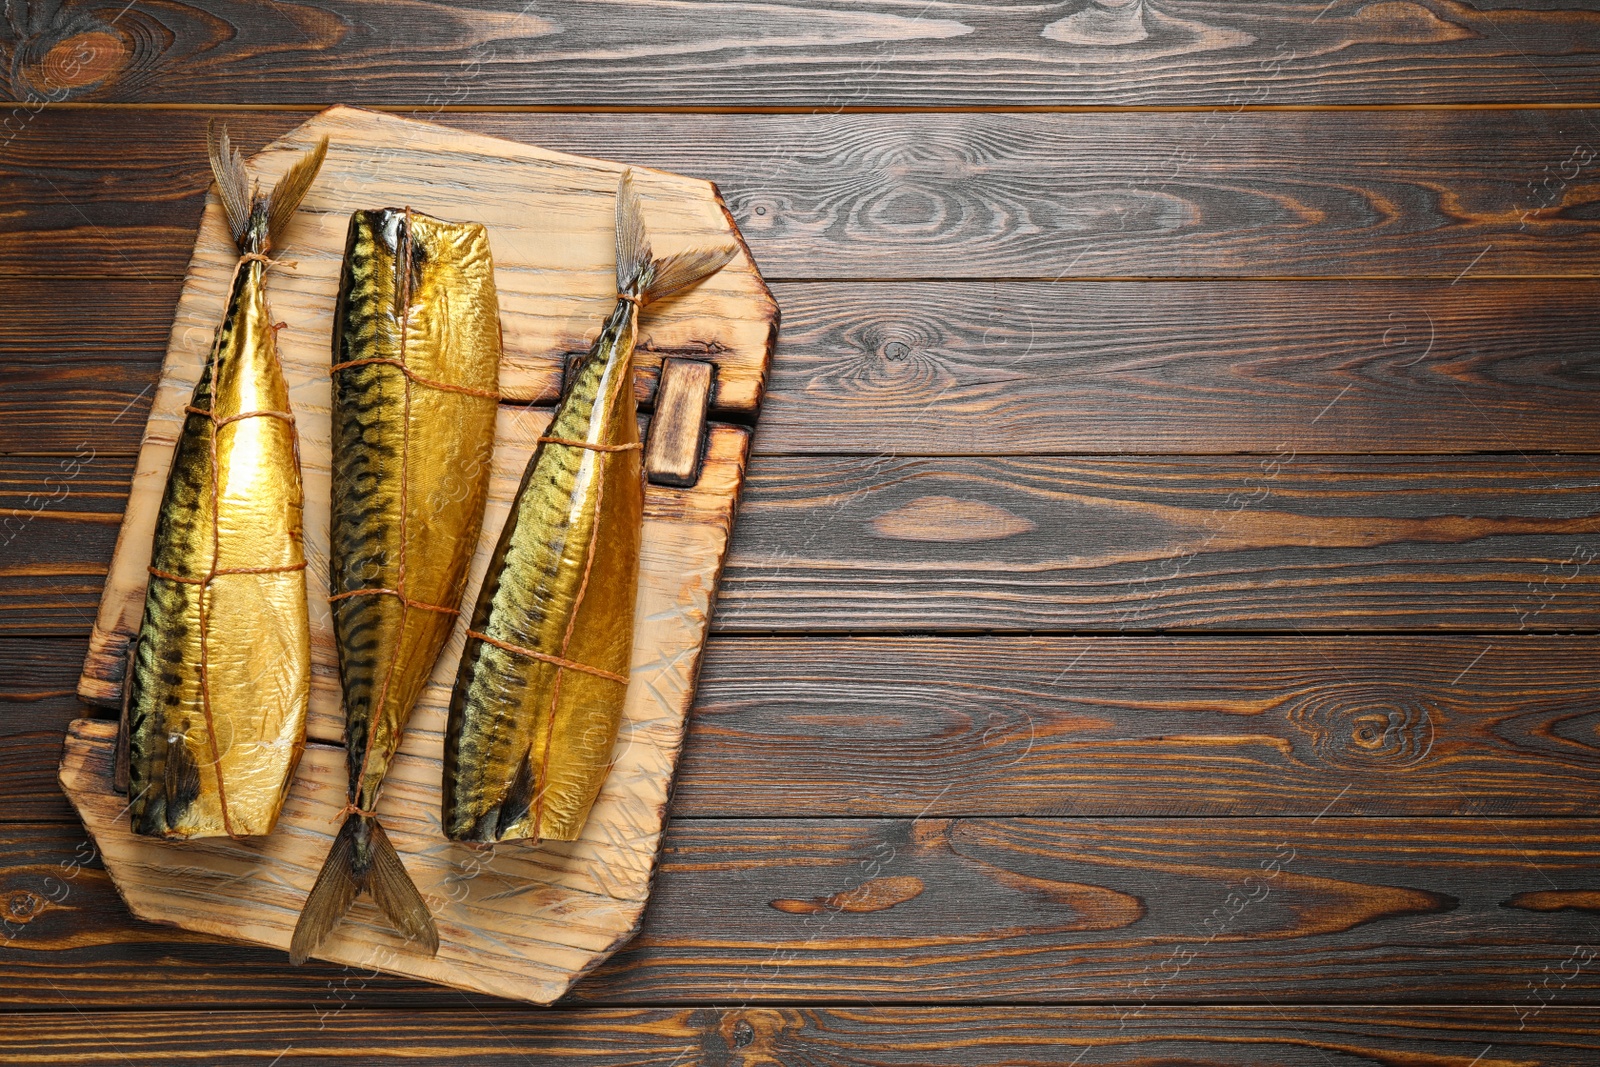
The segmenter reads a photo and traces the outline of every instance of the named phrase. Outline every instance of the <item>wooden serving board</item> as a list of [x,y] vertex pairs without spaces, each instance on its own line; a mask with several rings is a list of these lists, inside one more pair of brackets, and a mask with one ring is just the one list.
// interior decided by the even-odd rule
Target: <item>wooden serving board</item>
[[[637,385],[642,411],[659,413],[646,432],[647,489],[634,656],[624,718],[609,777],[579,842],[501,845],[488,850],[446,841],[439,821],[442,732],[466,623],[459,622],[413,715],[377,809],[438,922],[442,944],[436,959],[415,952],[362,900],[319,954],[324,959],[535,1002],[550,1003],[634,934],[647,898],[690,703],[778,320],[778,312],[714,186],[667,173],[634,168],[656,254],[736,240],[742,251],[726,269],[681,297],[652,306],[642,320]],[[110,788],[115,722],[80,718],[69,727],[60,777],[130,910],[143,919],[285,949],[301,905],[330,846],[345,795],[340,697],[327,601],[331,340],[337,283],[349,214],[355,209],[406,206],[444,219],[487,223],[496,266],[504,340],[501,406],[487,512],[464,603],[473,604],[494,542],[572,354],[586,350],[614,300],[614,195],[621,166],[385,115],[337,106],[274,142],[251,162],[265,186],[326,133],[331,145],[322,171],[291,226],[267,287],[301,440],[313,656],[309,744],[275,833],[256,839],[164,842],[130,834],[122,797]],[[125,650],[139,623],[155,521],[183,411],[210,347],[235,257],[214,192],[206,205],[79,688],[84,700],[110,708],[120,704]]]

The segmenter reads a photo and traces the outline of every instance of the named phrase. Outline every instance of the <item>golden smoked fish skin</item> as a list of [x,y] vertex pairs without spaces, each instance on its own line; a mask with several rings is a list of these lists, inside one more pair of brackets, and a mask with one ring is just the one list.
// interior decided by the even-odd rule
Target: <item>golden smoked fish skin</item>
[[296,433],[264,289],[266,251],[300,199],[319,168],[326,142],[293,169],[273,192],[277,207],[250,191],[242,160],[228,145],[225,133],[212,139],[213,164],[242,256],[235,268],[222,325],[188,404],[158,516],[143,618],[129,663],[123,723],[132,830],[142,834],[172,838],[263,835],[273,829],[304,746],[310,675],[310,644],[302,523],[303,497]]
[[[571,381],[545,436],[608,446],[606,451],[546,439],[531,458],[478,601],[452,700],[444,782],[446,834],[454,839],[486,841],[522,838],[576,839],[599,786],[620,721],[631,654],[644,490],[630,358],[637,333],[637,305],[621,300]],[[544,659],[511,650],[507,645],[539,651]]]
[[446,835],[455,840],[577,839],[606,777],[624,706],[632,649],[643,509],[643,484],[632,369],[641,306],[692,284],[721,268],[734,254],[733,247],[687,252],[660,260],[652,258],[629,173],[619,183],[617,206],[617,302],[587,356],[564,391],[555,415],[528,465],[480,592],[452,697],[444,760],[443,817]]
[[405,724],[455,623],[486,502],[495,429],[501,340],[491,252],[484,226],[444,222],[406,208],[355,212],[351,219],[336,317],[332,377],[332,493],[330,547],[330,599],[345,709],[349,802],[346,819],[302,914],[291,945],[291,959],[301,963],[329,933],[361,891],[368,890],[395,927],[432,953],[439,943],[432,919],[373,812]]
[[351,802],[370,812],[408,717],[455,622],[486,502],[496,418],[500,338],[497,300],[487,233],[481,225],[447,223],[413,211],[358,211],[352,216],[337,318],[338,337],[333,378],[333,455],[330,593],[345,706]]

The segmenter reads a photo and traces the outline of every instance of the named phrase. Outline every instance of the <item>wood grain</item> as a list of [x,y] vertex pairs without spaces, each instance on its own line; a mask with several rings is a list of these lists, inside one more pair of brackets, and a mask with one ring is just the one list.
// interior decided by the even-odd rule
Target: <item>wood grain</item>
[[[778,456],[759,459],[750,470],[713,626],[724,633],[1078,630],[1119,634],[1171,629],[1288,632],[1421,629],[1513,634],[1600,629],[1600,459],[1544,455],[1400,457],[1269,456],[897,458],[889,454],[867,457]],[[82,635],[95,611],[115,536],[114,472],[105,460],[106,493],[73,497],[61,506],[103,517],[81,522],[45,510],[21,527],[0,568],[0,632],[21,635]],[[17,486],[36,493],[53,457],[30,457]]]
[[[1228,112],[1215,113],[815,115],[439,114],[446,124],[557,150],[675,171],[716,182],[764,274],[778,280],[1369,276],[1392,277],[1594,276],[1600,259],[1599,112],[1588,110]],[[0,235],[0,274],[143,278],[183,272],[207,181],[203,141],[208,111],[91,111],[39,113],[0,154],[0,179],[8,188],[7,227]],[[258,145],[300,122],[300,114],[230,112],[227,119],[242,145]]]
[[706,439],[708,401],[714,386],[714,365],[703,361],[672,358],[662,361],[655,403],[655,411],[643,458],[644,475],[654,484],[684,487],[691,486],[699,479],[703,447]]
[[[709,641],[671,810],[674,817],[899,816],[1115,816],[1438,815],[1589,815],[1600,802],[1600,721],[1591,703],[1597,639],[1543,636],[1473,639],[1421,637],[1026,639],[1000,638],[718,638]],[[83,640],[0,639],[0,796],[0,822],[76,821],[54,784],[60,736],[84,711],[75,694]]]
[[[1004,821],[927,819],[892,823],[765,822],[760,826],[683,822],[666,851],[658,893],[641,938],[607,964],[578,999],[706,996],[724,984],[765,997],[800,997],[821,988],[880,1001],[968,998],[1034,1000],[1346,1000],[1379,992],[1402,1000],[1511,999],[1525,985],[1518,957],[1531,949],[1535,983],[1593,939],[1594,916],[1581,911],[1531,912],[1501,906],[1524,887],[1586,888],[1593,876],[1593,824],[1587,821],[1459,820],[1345,820],[1330,815],[1319,820]],[[772,907],[772,900],[833,895],[890,876],[922,880],[924,893],[888,910],[793,915]],[[1592,1002],[1600,986],[1591,962],[1567,966],[1563,1001]],[[728,953],[711,975],[686,975],[680,953]],[[708,865],[705,854],[725,849],[724,858]],[[849,976],[821,976],[835,965]]]
[[203,1033],[184,1012],[96,1012],[90,1026],[69,1026],[45,1004],[35,1014],[8,1015],[0,1053],[11,1064],[164,1063],[204,1055],[208,1064],[282,1066],[396,1057],[417,1065],[503,1067],[549,1062],[623,1067],[760,1063],[773,1067],[868,1062],[885,1067],[923,1067],[932,1062],[959,1067],[1011,1067],[1078,1062],[1099,1067],[1143,1067],[1153,1051],[1186,1065],[1273,1064],[1279,1067],[1393,1067],[1398,1064],[1467,1067],[1478,1054],[1478,1067],[1587,1067],[1590,1044],[1600,1037],[1600,1017],[1594,1009],[1552,1006],[1522,1021],[1511,1007],[1332,1007],[1280,1003],[1274,1007],[1148,1006],[1136,1014],[1114,1007],[750,1007],[671,1009],[623,1008],[531,1012],[454,1010],[418,1012],[224,1012],[207,1015]]
[[78,287],[64,287],[60,282],[17,278],[0,285],[0,454],[35,452],[73,454],[86,444],[101,455],[136,453],[165,350],[182,281],[177,279],[101,281],[93,287],[93,298],[87,301]]
[[1019,454],[1023,453],[1595,451],[1600,445],[1600,357],[1592,308],[1600,286],[1589,281],[1151,282],[788,284],[777,288],[786,321],[754,450],[767,453]]
[[[1183,1003],[1529,1003],[1548,975],[1561,1006],[1600,1003],[1600,969],[1593,960],[1568,962],[1577,946],[1594,953],[1596,917],[1592,910],[1509,907],[1522,893],[1590,890],[1600,823],[1592,819],[1367,819],[1324,817],[1257,819],[675,820],[668,832],[651,905],[636,941],[575,987],[570,1003],[634,1005],[841,1002]],[[80,1009],[174,1002],[198,1008],[461,1006],[460,994],[369,976],[369,968],[292,970],[276,950],[227,944],[129,919],[73,826],[8,824],[0,828],[0,847],[14,859],[0,877],[0,896],[12,916],[0,958],[0,1004],[26,1007],[51,983]],[[796,913],[772,902],[862,896],[882,879],[920,880],[924,891],[885,908]]]
[[1506,632],[1592,629],[1600,624],[1600,469],[1586,457],[1246,457],[903,459],[887,454],[875,457],[775,457],[753,465],[718,610],[718,628],[726,632],[990,631],[1060,629],[1125,632],[1179,629],[1302,631],[1453,629]]
[[16,604],[11,633],[87,633],[91,627],[128,491],[133,462],[129,455],[101,455],[93,444],[100,436],[87,431],[68,451],[51,456],[6,456],[0,459],[0,602]]
[[[1600,283],[1585,281],[1469,281],[1454,286],[1443,281],[1340,282],[782,283],[773,288],[785,316],[754,453],[1023,454],[1041,452],[1325,452],[1600,451],[1600,358],[1591,311]],[[136,450],[177,299],[177,282],[116,279],[94,283],[106,314],[58,298],[61,282],[18,279],[0,287],[0,452],[72,452],[88,441],[101,454]],[[639,399],[651,402],[654,380],[647,365],[639,377]]]
[[1416,815],[1510,814],[1589,815],[1600,802],[1600,718],[1591,699],[1600,645],[1594,638],[1381,638],[754,638],[711,641],[672,809],[678,816],[985,816]]
[[[0,822],[60,821],[71,826],[77,819],[55,781],[62,741],[69,721],[86,713],[75,692],[87,640],[34,640],[0,639],[0,795],[10,799],[0,807]],[[13,858],[0,852],[0,868],[9,865]]]
[[401,14],[379,0],[327,0],[285,9],[216,0],[89,12],[68,5],[12,27],[4,43],[11,98],[121,101],[318,103],[334,98],[365,104],[689,107],[784,106],[802,107],[1151,104],[1231,107],[1265,103],[1449,102],[1593,100],[1600,22],[1583,4],[1562,0],[1524,11],[1417,0],[1386,5],[1254,3],[1243,0],[1163,0],[1134,5],[994,6],[959,0],[922,10],[879,0],[865,4],[778,2],[752,9],[714,4],[576,2],[532,8],[504,0],[490,7],[432,4]]

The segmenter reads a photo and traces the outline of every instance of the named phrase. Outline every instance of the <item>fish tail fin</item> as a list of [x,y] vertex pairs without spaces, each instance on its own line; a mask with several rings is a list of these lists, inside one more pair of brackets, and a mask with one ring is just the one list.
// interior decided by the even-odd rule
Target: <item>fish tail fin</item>
[[358,855],[355,838],[360,830],[360,816],[352,815],[342,825],[303,907],[291,939],[290,952],[291,964],[303,964],[322,943],[352,905],[364,880],[364,872],[357,871]]
[[290,957],[292,965],[302,964],[316,951],[348,911],[363,888],[369,890],[380,909],[401,933],[411,940],[421,941],[432,956],[438,949],[438,932],[423,900],[376,818],[355,812],[348,817],[335,838],[332,848],[304,905],[291,940]]
[[278,180],[269,197],[268,212],[268,236],[270,246],[278,244],[291,219],[319,172],[325,158],[329,142],[325,135],[313,150],[309,151]]
[[231,144],[225,124],[214,122],[208,128],[208,154],[233,240],[241,252],[247,254],[264,254],[278,241],[322,165],[328,143],[326,137],[283,175],[271,193],[263,196],[249,171],[242,154]]
[[733,258],[737,251],[733,245],[711,248],[693,249],[652,261],[651,282],[639,294],[642,303],[649,303],[684,289],[717,272]]
[[436,955],[439,947],[439,937],[435,923],[422,896],[407,872],[381,825],[374,819],[371,824],[372,862],[368,886],[377,904],[397,930],[410,941],[420,942],[430,956]]
[[643,221],[640,203],[632,182],[631,170],[624,170],[618,182],[616,205],[616,280],[618,292],[636,294],[642,286],[644,276],[652,261],[652,253]]
[[252,208],[256,198],[255,184],[249,173],[242,155],[231,143],[225,124],[212,121],[207,130],[208,152],[211,166],[232,237],[241,251],[252,251],[246,247],[251,222]]
[[737,254],[738,248],[732,244],[710,248],[693,249],[658,259],[653,256],[644,224],[641,203],[632,181],[631,169],[622,174],[618,184],[616,216],[617,287],[619,292],[637,297],[641,304],[647,304],[684,289],[717,272]]

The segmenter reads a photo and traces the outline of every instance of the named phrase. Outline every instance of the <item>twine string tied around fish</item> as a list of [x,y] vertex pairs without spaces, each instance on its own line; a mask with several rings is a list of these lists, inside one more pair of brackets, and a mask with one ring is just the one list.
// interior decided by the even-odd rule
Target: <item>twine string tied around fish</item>
[[352,814],[368,818],[377,818],[377,813],[375,809],[364,809],[353,801],[348,801],[345,805],[334,813],[330,821],[335,824],[339,824]]
[[588,449],[599,452],[622,452],[642,449],[642,442],[635,442],[616,444],[605,444],[549,435],[545,435],[538,438],[538,443],[550,443]]

